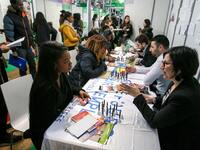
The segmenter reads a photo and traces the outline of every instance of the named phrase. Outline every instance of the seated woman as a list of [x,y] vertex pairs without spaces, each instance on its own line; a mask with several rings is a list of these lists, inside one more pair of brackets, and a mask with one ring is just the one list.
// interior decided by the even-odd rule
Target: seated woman
[[139,28],[139,33],[141,34],[145,34],[149,39],[150,41],[153,37],[153,31],[152,33],[153,29],[151,26],[151,21],[148,19],[144,19],[143,26],[143,28]]
[[104,61],[105,56],[106,54],[107,44],[107,40],[101,35],[93,35],[88,39],[84,49],[83,46],[76,58],[77,59],[77,63],[70,73],[70,80],[73,85],[77,87],[82,87],[89,79],[98,77],[100,75],[105,71],[106,71],[107,67]]
[[30,124],[31,138],[35,146],[38,150],[41,149],[41,146],[44,134],[46,130],[55,120],[63,110],[70,102],[73,98],[73,94],[78,95],[83,98],[84,97],[89,97],[89,95],[84,91],[80,89],[72,87],[69,83],[67,74],[71,68],[71,64],[70,57],[67,47],[64,47],[63,45],[56,42],[45,42],[41,47],[39,57],[38,67],[38,71],[30,92]]
[[106,61],[113,62],[115,61],[115,58],[110,55],[114,50],[115,46],[114,48],[113,36],[112,31],[110,29],[106,29],[105,31],[104,29],[103,36],[106,38],[108,46],[107,47],[107,54],[105,58]]
[[[200,134],[200,85],[198,81],[193,77],[196,73],[199,66],[198,55],[196,51],[187,47],[181,46],[172,48],[164,54],[163,64],[160,66],[164,73],[164,77],[172,81],[168,89],[163,97],[154,99],[152,97],[141,94],[138,88],[134,85],[130,86],[124,84],[120,85],[121,90],[126,91],[131,95],[135,97],[133,102],[141,112],[143,116],[151,127],[158,129],[159,138],[161,147],[162,150],[197,150],[200,146],[199,140]],[[153,110],[149,107],[146,102],[155,102]]]

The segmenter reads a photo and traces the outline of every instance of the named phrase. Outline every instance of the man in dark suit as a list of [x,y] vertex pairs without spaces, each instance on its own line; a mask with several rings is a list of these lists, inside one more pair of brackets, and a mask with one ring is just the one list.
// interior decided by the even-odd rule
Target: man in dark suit
[[139,58],[137,58],[137,65],[144,65],[146,67],[151,67],[149,66],[153,65],[157,58],[154,56],[152,54],[149,49],[150,49],[150,45],[148,39],[148,37],[144,34],[139,34],[141,35],[137,36],[135,40],[137,48],[141,50],[140,51],[139,54],[138,52]]

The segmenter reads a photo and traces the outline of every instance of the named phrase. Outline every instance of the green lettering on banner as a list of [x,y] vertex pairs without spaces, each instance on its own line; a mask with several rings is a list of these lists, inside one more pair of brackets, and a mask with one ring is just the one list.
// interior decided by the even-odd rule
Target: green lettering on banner
[[114,7],[124,7],[124,0],[112,0],[112,2],[111,6]]
[[87,0],[77,0],[76,2],[76,6],[79,7],[87,7]]
[[65,3],[63,4],[62,5],[62,10],[71,11],[72,7],[72,5],[70,4]]

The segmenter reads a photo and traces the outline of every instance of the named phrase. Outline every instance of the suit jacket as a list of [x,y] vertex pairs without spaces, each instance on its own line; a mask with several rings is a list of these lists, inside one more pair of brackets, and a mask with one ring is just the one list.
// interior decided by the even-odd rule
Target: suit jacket
[[[198,82],[195,78],[187,79],[183,80],[177,88],[171,93],[163,104],[161,99],[156,100],[155,108],[157,108],[157,111],[150,109],[146,103],[144,97],[141,95],[135,98],[133,103],[135,104],[142,114],[143,116],[152,128],[157,128],[158,130],[159,137],[161,148],[163,150],[195,150],[200,149],[200,144],[199,140],[200,134],[200,86]],[[173,85],[171,84],[169,88]]]
[[144,67],[149,67],[154,64],[157,58],[154,56],[152,54],[149,50],[150,49],[150,45],[144,49],[144,56],[140,62],[140,64],[146,66]]

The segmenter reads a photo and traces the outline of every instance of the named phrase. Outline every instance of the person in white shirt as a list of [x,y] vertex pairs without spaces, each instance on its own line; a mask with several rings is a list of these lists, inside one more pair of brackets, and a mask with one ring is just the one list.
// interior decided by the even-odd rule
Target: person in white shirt
[[92,29],[99,29],[99,24],[98,15],[96,14],[94,14],[92,18]]
[[139,73],[146,74],[144,81],[145,86],[146,85],[150,85],[154,83],[156,81],[155,91],[154,91],[157,95],[161,95],[162,96],[165,92],[169,84],[169,81],[163,78],[163,73],[160,67],[162,63],[163,57],[163,53],[167,51],[169,47],[169,42],[168,38],[164,35],[156,35],[151,41],[150,51],[152,54],[153,55],[157,57],[157,59],[155,63],[151,66],[150,67],[138,66],[128,68],[129,73],[130,72],[134,72]]

